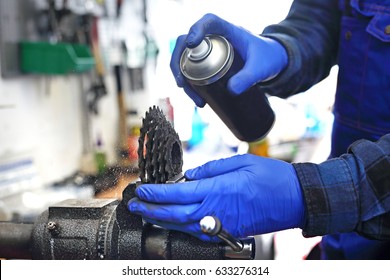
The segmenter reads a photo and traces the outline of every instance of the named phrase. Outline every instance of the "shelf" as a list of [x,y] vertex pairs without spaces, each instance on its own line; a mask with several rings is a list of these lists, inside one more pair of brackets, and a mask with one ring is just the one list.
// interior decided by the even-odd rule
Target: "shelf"
[[48,42],[20,42],[20,68],[23,73],[55,75],[62,75],[76,73],[80,73],[88,71],[96,64],[88,46],[80,44],[58,43],[53,44]]

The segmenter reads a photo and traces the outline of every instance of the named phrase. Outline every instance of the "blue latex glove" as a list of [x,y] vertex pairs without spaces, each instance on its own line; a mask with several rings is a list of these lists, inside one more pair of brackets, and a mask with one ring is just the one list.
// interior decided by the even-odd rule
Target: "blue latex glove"
[[253,235],[277,231],[290,228],[303,227],[305,216],[305,210],[301,188],[294,169],[291,164],[278,160],[247,154],[209,162],[200,167],[186,171],[185,176],[191,181],[174,184],[147,184],[139,186],[136,190],[137,197],[129,201],[128,207],[131,212],[142,215],[146,221],[169,229],[183,231],[206,241],[219,241],[216,237],[212,238],[201,232],[199,221],[205,216],[217,216],[226,230],[236,237],[245,237]]
[[240,27],[234,25],[212,14],[206,14],[190,28],[188,35],[183,35],[178,37],[171,59],[170,66],[178,86],[183,88],[189,97],[194,101],[197,106],[202,107],[205,105],[205,101],[196,93],[186,81],[180,70],[180,58],[182,53],[186,47],[193,48],[200,44],[206,34],[214,34],[223,36],[229,41],[244,61],[244,68],[228,80],[228,90],[234,94],[241,94],[253,85],[259,82],[268,80],[274,77],[284,69],[288,62],[287,52],[280,43],[272,39],[255,35]]

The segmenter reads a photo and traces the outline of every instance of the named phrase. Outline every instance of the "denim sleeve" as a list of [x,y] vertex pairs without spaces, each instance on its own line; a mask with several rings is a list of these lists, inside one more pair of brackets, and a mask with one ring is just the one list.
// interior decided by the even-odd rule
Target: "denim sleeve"
[[347,153],[338,158],[332,159],[319,164],[307,163],[294,163],[304,194],[306,206],[306,223],[303,229],[303,235],[308,237],[336,233],[350,232],[354,231],[367,238],[380,239],[390,239],[390,133],[376,142],[372,142],[365,140],[360,140],[352,144]]
[[286,19],[278,24],[269,26],[263,31],[262,36],[269,37],[279,41],[287,50],[289,61],[287,68],[274,79],[259,85],[268,94],[284,98],[306,90],[329,75],[330,69],[336,64],[339,36],[340,21],[341,15],[338,5],[338,0],[295,0],[292,5]]

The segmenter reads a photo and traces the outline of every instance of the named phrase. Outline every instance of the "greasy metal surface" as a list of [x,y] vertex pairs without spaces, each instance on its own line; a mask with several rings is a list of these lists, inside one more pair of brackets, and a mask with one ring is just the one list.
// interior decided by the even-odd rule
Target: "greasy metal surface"
[[[111,243],[111,235],[113,224],[115,220],[114,214],[118,201],[109,202],[108,200],[97,201],[93,200],[74,200],[61,204],[63,206],[51,207],[41,215],[39,219],[35,224],[32,237],[32,255],[33,259],[57,259],[61,260],[84,259],[101,259],[106,258],[106,255],[110,255],[110,246],[106,246]],[[70,207],[65,205],[71,205]]]
[[162,259],[167,260],[171,259],[171,254],[168,241],[169,235],[169,231],[162,228],[151,225],[146,225],[144,231],[148,233],[144,237],[144,242],[143,255],[145,259]]
[[143,119],[142,126],[140,130],[138,153],[140,176],[141,182],[146,183],[165,183],[168,179],[173,177],[182,171],[183,157],[181,142],[178,135],[161,110],[161,109],[156,106],[152,106]]
[[52,208],[86,208],[84,207],[93,208],[100,208],[105,206],[115,201],[115,199],[86,199],[82,200],[78,199],[68,199],[51,206],[49,207]]
[[170,238],[170,243],[171,255],[172,259],[201,260],[210,260],[225,259],[224,254],[224,246],[220,243],[204,242],[196,238],[184,233],[173,231],[171,231]]
[[9,222],[0,222],[0,257],[22,259],[27,259],[31,258],[31,235],[33,227],[33,224],[17,224]]
[[256,246],[255,239],[253,238],[247,238],[245,239],[241,239],[240,242],[242,246],[241,250],[239,251],[234,250],[231,246],[227,246],[226,245],[224,254],[225,258],[231,259],[235,259],[252,260],[255,258]]
[[115,201],[108,203],[103,201],[95,203],[88,201],[72,201],[71,205],[78,205],[78,207],[53,207],[43,213],[35,225],[32,236],[32,259],[38,259],[141,259],[224,259],[225,247],[219,243],[208,243],[186,234],[161,228],[148,224],[144,224],[141,217],[130,213],[127,208],[127,203],[135,194],[136,183],[132,183],[123,191],[123,198],[121,202]]

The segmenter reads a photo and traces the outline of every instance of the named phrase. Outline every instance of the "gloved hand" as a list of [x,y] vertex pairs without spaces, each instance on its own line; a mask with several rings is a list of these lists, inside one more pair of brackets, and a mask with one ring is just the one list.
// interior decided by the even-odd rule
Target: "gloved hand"
[[226,38],[232,45],[244,61],[244,68],[228,80],[228,90],[234,94],[240,94],[256,83],[270,79],[274,77],[284,69],[288,62],[287,52],[280,43],[272,39],[255,35],[244,29],[234,25],[212,14],[206,14],[190,28],[188,35],[183,35],[178,37],[171,59],[170,66],[178,86],[183,88],[189,97],[194,101],[197,106],[202,107],[205,105],[205,101],[196,93],[186,81],[180,70],[180,58],[185,48],[194,48],[204,39],[205,35],[210,34],[220,35]]
[[139,186],[136,190],[137,197],[129,201],[128,209],[133,213],[142,215],[146,221],[170,229],[186,232],[205,241],[219,241],[216,237],[212,238],[201,232],[199,221],[205,216],[217,216],[226,230],[236,237],[243,237],[297,227],[303,228],[305,216],[305,208],[301,188],[294,168],[291,164],[278,160],[247,154],[209,162],[200,167],[187,171],[184,176],[191,181],[174,184],[147,184]]

